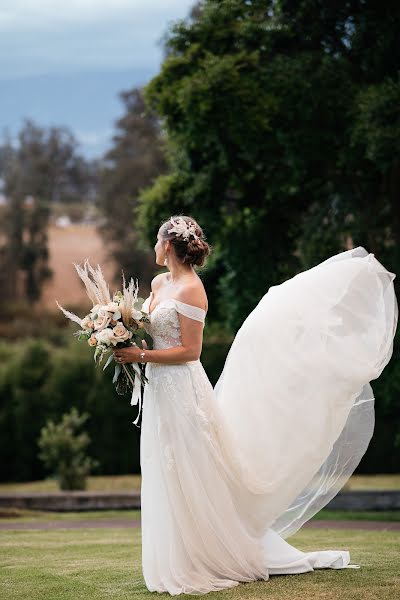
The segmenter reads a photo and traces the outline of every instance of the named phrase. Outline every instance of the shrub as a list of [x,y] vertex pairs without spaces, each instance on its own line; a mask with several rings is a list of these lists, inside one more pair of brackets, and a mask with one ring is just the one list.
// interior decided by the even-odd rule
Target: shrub
[[77,432],[89,417],[88,413],[79,414],[76,408],[72,407],[69,413],[65,413],[59,423],[48,420],[46,426],[42,428],[38,444],[41,449],[39,457],[45,464],[58,478],[60,489],[65,490],[82,490],[86,488],[86,479],[92,469],[100,464],[86,455],[87,448],[90,443],[90,438],[86,432]]

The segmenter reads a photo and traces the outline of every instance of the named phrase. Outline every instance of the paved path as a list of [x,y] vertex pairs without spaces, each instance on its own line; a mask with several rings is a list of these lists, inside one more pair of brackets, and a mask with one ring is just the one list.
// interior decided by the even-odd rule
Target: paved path
[[[0,520],[0,530],[10,529],[23,530],[50,530],[63,528],[64,529],[99,528],[140,528],[140,520],[128,519],[116,519],[67,520],[19,521]],[[386,530],[395,531],[400,531],[400,522],[390,521],[334,520],[314,520],[306,523],[303,527],[317,529],[325,528],[332,529],[349,529],[382,531]]]
[[62,528],[69,529],[94,528],[140,528],[140,521],[132,519],[115,519],[105,519],[71,520],[67,519],[63,520],[11,521],[7,521],[3,519],[0,522],[0,529],[12,529],[25,530],[29,529],[42,530],[58,529]]

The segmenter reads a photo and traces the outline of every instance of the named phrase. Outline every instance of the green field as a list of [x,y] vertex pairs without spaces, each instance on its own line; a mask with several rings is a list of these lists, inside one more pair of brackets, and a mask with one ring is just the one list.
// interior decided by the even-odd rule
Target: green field
[[[74,530],[58,529],[49,531],[1,531],[0,586],[3,600],[110,600],[139,600],[152,597],[145,586],[141,571],[141,550],[140,529],[90,529]],[[340,600],[393,600],[400,595],[400,581],[398,573],[398,560],[400,553],[400,536],[397,532],[341,531],[325,530],[302,530],[289,541],[303,550],[330,549],[347,549],[351,551],[352,561],[361,565],[361,569],[335,570],[322,570],[300,575],[271,577],[269,581],[242,584],[235,588],[221,592],[213,592],[211,597],[232,600],[246,599],[257,600],[264,598],[280,600]]]

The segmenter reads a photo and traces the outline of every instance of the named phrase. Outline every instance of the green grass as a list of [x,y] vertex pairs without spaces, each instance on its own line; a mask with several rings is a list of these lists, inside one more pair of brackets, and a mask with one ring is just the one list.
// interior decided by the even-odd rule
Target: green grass
[[[60,529],[48,531],[2,531],[0,553],[0,585],[3,600],[80,600],[139,600],[158,596],[147,591],[141,572],[141,542],[139,529],[91,529],[73,530]],[[400,536],[394,532],[348,531],[323,530],[302,530],[290,539],[291,543],[303,550],[330,549],[347,549],[351,551],[352,561],[362,565],[360,570],[322,570],[300,575],[271,577],[270,581],[241,584],[231,590],[211,593],[213,600],[267,599],[276,600],[376,600],[392,600],[400,595],[398,571],[398,559],[400,551]],[[170,598],[167,593],[161,597]]]
[[[115,492],[122,491],[140,491],[141,478],[140,475],[122,475],[118,476],[92,476],[88,478],[87,491],[111,491]],[[396,490],[400,489],[400,474],[390,475],[381,474],[379,475],[356,475],[350,478],[343,489],[346,490],[369,490],[388,489]],[[40,481],[18,483],[0,483],[0,493],[13,492],[54,492],[59,491],[56,480],[51,478]]]
[[[102,510],[94,511],[62,512],[29,510],[14,508],[0,508],[0,522],[6,522],[7,520],[30,521],[59,520],[82,520],[105,519],[127,519],[140,520],[140,510]],[[342,511],[333,511],[323,509],[313,518],[317,520],[354,520],[391,521],[400,521],[400,511],[362,511],[358,512]]]
[[323,509],[313,517],[317,520],[356,520],[387,521],[400,521],[400,510],[386,511],[354,511],[334,510]]

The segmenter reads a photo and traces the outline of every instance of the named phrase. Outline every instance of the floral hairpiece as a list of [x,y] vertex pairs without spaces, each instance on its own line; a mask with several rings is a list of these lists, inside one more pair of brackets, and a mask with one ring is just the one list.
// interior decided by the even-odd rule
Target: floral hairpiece
[[167,230],[169,233],[174,232],[177,236],[181,236],[187,241],[191,234],[195,239],[199,239],[199,236],[195,232],[196,226],[193,222],[189,221],[188,224],[182,217],[178,217],[175,221],[173,217],[172,217],[169,219],[173,226],[172,228]]

